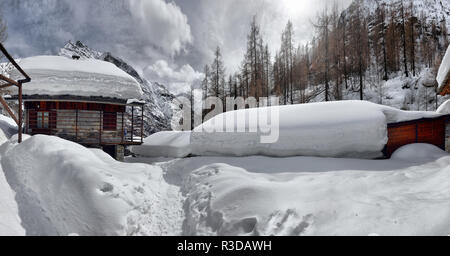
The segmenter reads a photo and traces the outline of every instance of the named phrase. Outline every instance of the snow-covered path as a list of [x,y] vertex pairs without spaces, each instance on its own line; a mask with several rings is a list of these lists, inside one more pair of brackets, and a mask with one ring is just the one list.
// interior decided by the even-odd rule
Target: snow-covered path
[[181,194],[179,186],[172,185],[167,183],[161,175],[159,183],[158,189],[153,191],[152,196],[145,198],[141,205],[140,205],[128,214],[127,219],[129,226],[135,227],[134,230],[129,230],[127,235],[162,236],[167,236],[182,235],[182,225],[185,218],[183,208],[184,199]]

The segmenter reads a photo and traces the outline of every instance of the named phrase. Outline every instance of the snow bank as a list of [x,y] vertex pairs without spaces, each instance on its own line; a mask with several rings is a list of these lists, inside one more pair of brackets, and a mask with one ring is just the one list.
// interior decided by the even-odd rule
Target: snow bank
[[[74,60],[59,56],[38,56],[22,59],[19,64],[32,78],[31,83],[27,83],[23,88],[24,95],[62,95],[107,97],[122,99],[140,99],[143,93],[137,81],[132,77],[111,63],[94,59],[78,60]],[[21,76],[17,71],[12,71],[11,77]]]
[[[117,162],[100,150],[91,150],[77,144],[54,137],[38,135],[31,137],[26,137],[23,143],[19,144],[15,143],[14,139],[2,145],[0,149],[2,157],[1,163],[7,179],[13,190],[17,193],[16,198],[19,208],[19,213],[26,231],[27,235],[66,235],[70,234],[89,235],[114,235],[155,234],[173,231],[162,224],[164,220],[159,221],[152,218],[155,212],[159,211],[160,204],[162,191],[169,185],[161,183],[162,173],[160,168],[142,164],[128,164]],[[181,209],[181,205],[169,201],[172,206]],[[166,227],[169,231],[160,231]]]
[[448,100],[442,104],[441,105],[437,110],[436,112],[442,114],[446,114],[444,115],[450,114],[450,100]]
[[[15,200],[15,194],[8,183],[0,165],[0,236],[7,235],[25,235],[25,231],[21,225],[21,221],[18,212],[18,208],[17,204]],[[0,145],[6,142],[12,134],[13,131],[17,132],[17,126],[14,121],[10,118],[0,115]]]
[[141,156],[150,157],[182,158],[187,156],[191,154],[190,141],[191,132],[165,131],[163,132],[156,133],[144,139],[144,144],[139,146],[133,146],[131,150],[134,153]]
[[437,81],[439,86],[439,90],[442,90],[448,78],[448,75],[450,71],[450,46],[449,46],[444,57],[443,58],[440,67],[438,71],[437,77]]
[[[387,142],[387,123],[406,121],[426,117],[434,117],[440,115],[434,112],[409,112],[367,102],[361,101],[342,101],[338,102],[318,103],[241,110],[224,113],[213,118],[195,129],[191,137],[191,147],[194,155],[227,155],[236,156],[257,155],[280,156],[310,156],[375,158],[381,156],[381,152]],[[261,136],[266,134],[262,133],[260,124],[247,122],[227,123],[227,120],[248,120],[248,117],[255,117],[267,110],[271,109],[279,113],[279,139],[275,143],[265,144],[261,143]],[[201,132],[206,130],[210,131],[224,122],[224,130],[231,130],[236,132]],[[248,132],[242,133],[235,131],[248,130],[256,125],[259,132],[252,133]]]
[[11,136],[17,133],[18,131],[17,125],[14,120],[10,118],[0,114],[0,145],[8,140]]
[[[187,194],[186,211],[185,235],[359,235],[366,236],[370,234],[389,235],[448,235],[450,228],[449,220],[450,182],[450,156],[434,147],[427,145],[408,145],[395,154],[396,159],[379,161],[346,159],[348,168],[359,165],[361,160],[366,163],[357,170],[345,169],[337,171],[332,167],[313,173],[303,166],[303,161],[309,161],[309,158],[278,159],[261,157],[248,168],[245,164],[237,165],[230,164],[231,159],[224,158],[213,164],[205,165],[189,174],[183,179],[182,190]],[[197,159],[185,159],[172,168],[175,171]],[[278,166],[279,173],[266,173],[265,165]],[[323,159],[317,158],[314,163],[320,166]],[[420,161],[416,159],[418,151],[422,157]],[[281,172],[289,168],[291,172]]]
[[25,231],[23,227],[22,228],[17,204],[14,198],[15,194],[12,190],[7,182],[3,172],[0,167],[0,236],[20,236],[25,235]]

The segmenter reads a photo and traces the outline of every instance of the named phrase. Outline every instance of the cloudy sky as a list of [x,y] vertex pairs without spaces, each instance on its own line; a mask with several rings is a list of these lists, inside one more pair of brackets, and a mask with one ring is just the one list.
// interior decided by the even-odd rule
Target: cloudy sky
[[[0,0],[0,9],[8,24],[9,37],[6,46],[14,56],[21,57],[46,54],[55,54],[68,41],[80,40],[90,47],[100,51],[109,51],[131,63],[148,79],[166,84],[172,91],[177,92],[189,84],[198,82],[202,75],[203,66],[212,61],[214,50],[218,44],[222,49],[227,72],[235,72],[241,61],[245,48],[249,25],[253,15],[257,15],[257,19],[261,26],[264,37],[273,53],[280,47],[280,33],[289,19],[293,21],[297,42],[305,42],[311,39],[314,32],[310,22],[318,12],[324,8],[326,4],[331,5],[333,0],[174,0],[50,0]],[[346,7],[352,0],[336,0],[342,8]]]

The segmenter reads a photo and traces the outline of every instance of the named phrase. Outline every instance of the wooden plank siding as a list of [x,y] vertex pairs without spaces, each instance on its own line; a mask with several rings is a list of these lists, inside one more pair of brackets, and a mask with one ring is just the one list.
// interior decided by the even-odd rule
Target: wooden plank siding
[[426,143],[434,145],[444,150],[446,149],[446,121],[447,117],[443,116],[438,118],[430,119],[423,119],[391,124],[388,125],[388,142],[385,148],[384,153],[387,158],[390,158],[393,153],[399,148],[406,145],[416,143]]
[[[138,144],[142,143],[142,135],[136,136],[140,138],[140,141],[135,141],[127,140],[127,133],[132,130],[127,125],[128,116],[127,118],[126,106],[95,103],[73,102],[42,102],[26,102],[25,106],[26,110],[26,130],[30,135],[41,134],[53,135],[85,145],[123,145]],[[38,115],[43,112],[50,113],[47,127],[38,126]],[[138,120],[133,125],[141,124],[142,117],[133,117]],[[134,131],[137,133],[143,131]]]
[[449,114],[446,118],[446,125],[445,138],[446,136],[445,147],[446,151],[450,153],[450,116]]

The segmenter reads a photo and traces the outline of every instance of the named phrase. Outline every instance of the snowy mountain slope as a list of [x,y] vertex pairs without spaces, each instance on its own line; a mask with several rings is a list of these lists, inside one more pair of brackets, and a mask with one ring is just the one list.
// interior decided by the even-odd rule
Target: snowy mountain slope
[[60,50],[59,55],[70,58],[74,55],[80,56],[81,59],[100,59],[112,63],[136,79],[139,83],[144,94],[144,99],[146,103],[144,110],[144,129],[147,136],[153,133],[164,130],[170,130],[171,124],[170,124],[174,107],[172,103],[175,96],[168,91],[163,85],[155,82],[151,82],[140,76],[134,68],[123,60],[109,53],[104,53],[93,50],[77,40],[77,43],[69,42]]
[[[440,24],[440,22],[445,20],[448,28],[450,25],[450,1],[444,0],[413,0],[413,4],[416,10],[416,13],[419,15],[423,14],[426,19],[427,23],[431,24],[432,21],[436,24]],[[350,6],[347,10],[351,13],[355,10],[356,3],[363,3],[361,5],[365,15],[369,15],[374,13],[378,6],[386,5],[387,6],[400,3],[400,0],[355,0]],[[403,1],[405,8],[409,7],[411,1]]]
[[[388,71],[388,81],[383,80],[383,67],[377,62],[373,47],[369,47],[370,53],[370,63],[368,63],[367,71],[363,73],[363,87],[364,100],[397,108],[404,110],[425,111],[435,110],[450,97],[436,96],[435,89],[437,72],[436,68],[441,56],[446,52],[446,42],[450,39],[450,35],[443,35],[441,26],[444,21],[448,29],[450,25],[450,1],[438,0],[413,0],[414,6],[414,13],[416,17],[416,60],[415,64],[416,76],[412,76],[410,62],[408,65],[410,76],[405,78],[402,66],[398,71]],[[398,10],[401,0],[354,0],[352,4],[342,12],[342,17],[346,17],[350,23],[352,16],[359,14],[367,21],[370,32],[380,25],[376,15],[377,7],[385,5],[386,14],[391,10]],[[348,89],[343,83],[339,86],[342,90],[342,100],[359,100],[359,78],[357,74],[351,74],[348,80]],[[430,65],[421,55],[423,50],[418,44],[425,36],[433,39],[433,55],[436,63]],[[306,93],[308,102],[319,102],[324,101],[324,85],[320,84],[315,88],[308,88]],[[401,23],[400,11],[394,17],[399,27]],[[403,0],[405,11],[409,11],[410,1]],[[336,85],[332,81],[330,92],[337,92]],[[390,15],[385,15],[387,25],[392,18]],[[336,100],[339,96],[331,95],[331,100]],[[381,42],[370,42],[374,44],[381,44]],[[407,59],[411,58],[408,50]]]

